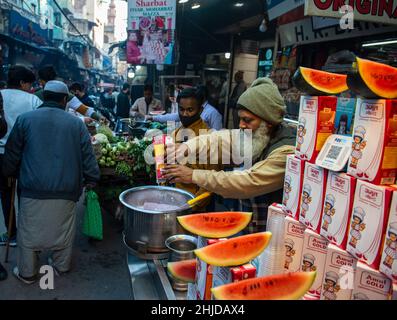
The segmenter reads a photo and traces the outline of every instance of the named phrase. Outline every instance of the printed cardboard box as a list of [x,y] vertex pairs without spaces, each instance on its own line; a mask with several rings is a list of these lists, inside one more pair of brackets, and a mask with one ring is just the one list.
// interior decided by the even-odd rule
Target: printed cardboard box
[[351,136],[353,127],[355,113],[356,103],[356,99],[352,98],[348,98],[338,97],[337,103],[335,123],[334,134],[349,136]]
[[385,238],[383,246],[381,262],[379,270],[390,278],[394,281],[397,281],[397,189],[395,189],[393,193],[388,222],[387,227]]
[[394,283],[393,286],[393,290],[391,300],[396,301],[397,299],[397,283]]
[[322,96],[318,97],[306,96],[302,96],[301,99],[299,115],[299,120],[296,145],[296,156],[301,159],[314,163],[318,154],[328,137],[333,134],[334,129],[335,117],[337,102],[337,97]]
[[311,230],[306,229],[304,235],[304,242],[301,261],[301,271],[306,272],[317,271],[316,278],[311,288],[309,289],[308,294],[317,297],[321,297],[322,281],[324,273],[327,251],[328,241],[324,238]]
[[345,251],[332,244],[329,244],[327,250],[327,255],[323,279],[323,283],[321,296],[321,300],[350,300],[353,289],[352,285],[357,265],[357,260]]
[[357,265],[357,269],[354,281],[354,288],[352,294],[352,300],[389,300],[392,288],[392,284],[391,280],[381,273],[358,261]]
[[361,261],[378,270],[381,258],[381,251],[389,214],[391,198],[393,189],[389,187],[377,186],[364,181],[358,180],[356,188],[353,210],[350,224],[347,247],[347,251]]
[[283,217],[286,216],[286,212],[285,207],[280,204],[274,203],[272,205],[268,207],[267,225],[268,226],[270,221],[274,215],[279,215]]
[[305,161],[301,160],[297,158],[293,155],[289,155],[287,158],[286,170],[284,183],[283,204],[288,215],[296,219],[299,219],[300,204],[304,170],[305,168]]
[[326,238],[332,243],[345,250],[346,246],[349,225],[354,199],[356,183],[356,179],[344,173],[340,173],[329,171],[328,176],[323,209],[320,234]]
[[[213,279],[213,269],[214,267],[197,258],[196,281],[197,300],[211,300],[211,291]],[[203,248],[203,247],[217,243],[217,242],[227,240],[225,239],[209,239],[199,236],[197,244],[197,249]]]
[[348,174],[352,175],[360,179],[368,181],[377,184],[387,185],[394,184],[396,180],[397,168],[397,100],[366,100],[358,99],[357,104],[353,134],[352,152],[349,160],[348,169]]
[[196,301],[198,299],[198,295],[196,283],[189,283],[188,286],[187,296],[187,300],[192,301]]
[[323,201],[326,187],[327,177],[327,170],[324,169],[308,162],[306,162],[305,169],[301,198],[300,213],[299,219],[301,223],[305,224],[309,228],[314,231],[320,234],[321,221],[321,217],[323,206]]
[[[257,271],[255,267],[251,264],[246,264],[246,265],[235,267],[213,267],[213,288],[227,284],[237,282],[256,277],[256,273]],[[213,295],[211,299],[214,299]]]
[[300,271],[301,265],[301,260],[303,248],[304,240],[304,234],[306,227],[298,221],[290,217],[285,217],[285,230],[284,241],[286,252],[285,262],[284,269],[285,273],[294,272]]

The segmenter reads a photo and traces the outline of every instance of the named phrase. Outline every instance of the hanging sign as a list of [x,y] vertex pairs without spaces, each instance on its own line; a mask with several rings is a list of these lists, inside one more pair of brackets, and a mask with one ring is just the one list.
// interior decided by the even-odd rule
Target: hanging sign
[[340,19],[353,19],[353,21],[365,21],[386,24],[397,24],[397,0],[318,0],[305,0],[305,15],[339,18]]
[[273,20],[294,9],[302,5],[304,5],[305,1],[306,0],[266,0],[267,7],[268,11],[269,21]]

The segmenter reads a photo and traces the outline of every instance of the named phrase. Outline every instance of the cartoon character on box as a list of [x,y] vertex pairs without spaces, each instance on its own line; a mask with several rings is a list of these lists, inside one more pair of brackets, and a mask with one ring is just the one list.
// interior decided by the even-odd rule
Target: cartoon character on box
[[309,205],[312,201],[312,198],[310,197],[312,189],[310,185],[306,184],[305,184],[303,188],[302,197],[301,210],[301,214],[302,218],[304,218],[306,217],[306,213],[309,209]]
[[357,243],[361,238],[361,232],[365,230],[366,226],[363,222],[365,217],[365,213],[363,209],[360,207],[358,207],[354,209],[353,214],[353,220],[351,226],[351,232],[350,230],[351,239],[349,245],[353,247],[354,248],[356,248],[357,244]]
[[283,205],[286,206],[289,199],[289,195],[292,190],[291,185],[291,176],[287,175],[286,174],[284,185],[284,190]]
[[370,300],[367,295],[364,294],[359,292],[359,293],[354,294],[353,296],[353,300]]
[[384,251],[387,255],[383,263],[386,266],[391,269],[392,269],[394,261],[395,260],[397,259],[397,222],[393,223],[391,223],[390,226],[388,233],[388,237],[386,240],[385,247],[386,247]]
[[329,226],[332,222],[332,216],[336,215],[335,214],[335,207],[334,209],[335,202],[335,198],[334,196],[329,194],[326,197],[324,209],[323,222],[322,229],[325,229],[323,230],[328,231],[328,228]]
[[324,292],[323,290],[323,295],[325,300],[335,300],[338,298],[337,297],[336,293],[340,291],[340,287],[338,284],[339,278],[338,274],[332,271],[330,271],[326,273],[325,278],[325,282],[323,286]]
[[354,168],[355,169],[357,168],[358,162],[362,157],[362,150],[365,149],[367,142],[363,139],[365,138],[366,130],[363,126],[358,126],[354,131],[353,137],[352,150],[350,167]]
[[304,138],[306,134],[306,119],[304,118],[300,118],[298,126],[297,137],[297,143],[296,150],[299,151],[301,150],[301,147],[304,142]]
[[302,271],[307,272],[317,271],[316,270],[316,266],[314,266],[315,258],[312,254],[305,254],[303,257]]
[[285,240],[286,256],[284,269],[289,270],[289,267],[290,265],[293,261],[293,257],[295,254],[295,250],[293,250],[295,242],[291,239],[287,238]]

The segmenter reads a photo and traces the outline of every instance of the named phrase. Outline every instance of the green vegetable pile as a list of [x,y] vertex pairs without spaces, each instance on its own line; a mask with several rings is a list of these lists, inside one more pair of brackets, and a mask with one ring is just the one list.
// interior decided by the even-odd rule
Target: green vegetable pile
[[98,161],[100,168],[110,168],[114,169],[117,176],[128,178],[132,183],[137,176],[145,176],[149,182],[155,179],[155,170],[154,166],[147,164],[144,155],[146,150],[152,143],[151,139],[144,138],[140,140],[136,139],[132,141],[122,141],[112,144],[108,143],[102,144],[101,155]]

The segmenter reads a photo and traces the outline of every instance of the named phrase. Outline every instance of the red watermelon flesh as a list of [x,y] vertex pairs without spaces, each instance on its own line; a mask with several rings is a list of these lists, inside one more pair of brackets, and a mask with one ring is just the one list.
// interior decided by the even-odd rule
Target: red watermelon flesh
[[170,274],[175,278],[182,281],[193,283],[195,282],[197,260],[195,259],[191,259],[193,260],[186,260],[175,262],[170,262],[167,264],[167,268]]
[[264,232],[262,233],[258,233],[246,235],[239,237],[233,238],[220,242],[195,250],[195,253],[198,258],[210,265],[221,267],[239,266],[247,263],[261,254],[269,244],[272,234],[269,232]]
[[295,273],[268,276],[259,278],[248,279],[240,282],[229,284],[211,289],[214,296],[217,300],[298,300],[306,294],[312,285],[316,277],[316,272],[299,272]]
[[244,212],[216,212],[214,213],[208,213],[187,215],[178,217],[177,219],[184,229],[192,233],[203,237],[215,239],[230,237],[238,233],[247,227],[252,217],[252,213]]

